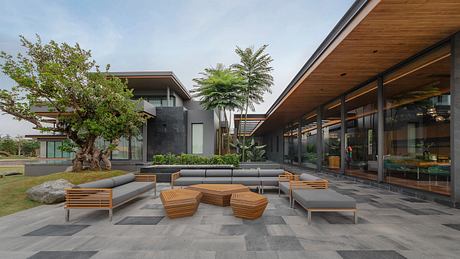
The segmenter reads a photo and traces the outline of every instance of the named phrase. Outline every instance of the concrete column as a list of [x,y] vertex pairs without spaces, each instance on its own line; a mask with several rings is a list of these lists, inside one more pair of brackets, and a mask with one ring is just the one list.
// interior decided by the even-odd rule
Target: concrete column
[[316,142],[317,150],[317,170],[318,172],[321,171],[322,167],[323,153],[323,149],[322,126],[322,106],[319,106],[317,109],[317,138]]
[[143,135],[142,142],[142,146],[143,162],[147,162],[148,158],[147,156],[148,148],[147,150],[148,144],[148,138],[147,140],[148,135],[147,122],[145,122],[142,128],[142,137]]
[[344,174],[345,173],[346,159],[346,148],[345,144],[346,124],[346,113],[345,100],[345,96],[344,94],[341,98],[341,122],[340,141],[340,173]]
[[383,182],[384,178],[384,99],[383,78],[380,77],[377,81],[377,93],[378,97],[377,104],[377,113],[378,125],[377,138],[378,136],[377,142],[378,148],[377,152],[378,166],[378,173],[377,178],[378,182]]
[[167,106],[170,107],[171,107],[171,103],[170,92],[170,87],[167,87]]
[[301,146],[302,142],[301,141],[301,136],[302,120],[299,120],[298,127],[298,132],[297,130],[298,134],[297,133],[298,137],[298,163],[300,166],[301,162],[302,149]]
[[451,163],[451,194],[453,205],[456,206],[460,206],[460,33],[458,33],[453,36],[451,44],[451,78],[451,107],[450,130],[450,141]]

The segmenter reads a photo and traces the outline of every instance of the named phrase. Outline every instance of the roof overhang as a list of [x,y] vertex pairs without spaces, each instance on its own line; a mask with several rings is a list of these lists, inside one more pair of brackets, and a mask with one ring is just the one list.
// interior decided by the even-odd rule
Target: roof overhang
[[264,122],[259,124],[255,130],[254,134],[262,134],[273,130],[292,121],[300,119],[306,113],[363,83],[377,76],[384,71],[413,56],[425,49],[447,38],[460,30],[460,2],[435,0],[410,2],[404,1],[387,1],[383,0],[367,1],[356,1],[313,55],[294,78],[268,111]]
[[247,117],[243,114],[235,114],[234,117],[234,121],[235,129],[238,129],[238,135],[241,136],[245,135],[246,136],[251,136],[258,125],[262,123],[265,119],[265,114],[248,114]]
[[168,87],[179,95],[182,99],[187,100],[193,99],[188,90],[184,86],[179,80],[173,72],[169,71],[144,71],[142,72],[110,72],[109,74],[120,78],[124,78],[128,80],[128,87],[137,91],[146,91],[166,89]]

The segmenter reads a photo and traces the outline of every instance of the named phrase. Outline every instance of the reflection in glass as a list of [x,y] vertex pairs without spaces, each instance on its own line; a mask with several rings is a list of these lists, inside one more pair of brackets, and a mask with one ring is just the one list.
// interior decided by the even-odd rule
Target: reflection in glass
[[317,150],[316,145],[317,131],[316,114],[311,114],[306,116],[302,119],[301,134],[301,162],[302,166],[309,168],[316,169],[317,167]]
[[291,124],[287,126],[285,130],[283,135],[284,143],[284,163],[294,164],[298,164],[298,130],[299,124],[297,123],[295,124]]
[[414,62],[385,78],[384,86],[385,100],[385,154],[384,164],[385,172],[385,181],[390,183],[434,192],[446,195],[450,195],[450,106],[451,102],[450,89],[450,47],[446,46],[420,58]]
[[340,101],[336,101],[331,104],[325,107],[323,113],[322,127],[323,145],[323,157],[322,164],[323,168],[326,168],[338,172],[340,171],[340,144],[341,122],[341,106]]

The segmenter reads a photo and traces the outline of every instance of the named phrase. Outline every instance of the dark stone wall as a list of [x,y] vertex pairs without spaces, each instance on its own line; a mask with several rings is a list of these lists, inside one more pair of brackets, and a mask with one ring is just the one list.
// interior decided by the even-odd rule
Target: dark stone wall
[[159,154],[172,153],[177,154],[186,153],[187,142],[186,141],[187,137],[186,124],[187,122],[186,113],[183,107],[156,107],[156,117],[147,121],[147,138],[148,142],[147,151],[147,157],[148,161],[152,160],[153,155]]

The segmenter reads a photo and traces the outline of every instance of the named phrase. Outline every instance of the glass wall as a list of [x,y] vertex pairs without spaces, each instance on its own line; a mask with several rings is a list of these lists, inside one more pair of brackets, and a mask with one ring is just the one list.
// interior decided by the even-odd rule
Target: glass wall
[[112,159],[129,159],[129,139],[124,137],[122,137],[121,139],[120,137],[119,143],[115,150],[112,151]]
[[132,136],[131,139],[131,159],[134,160],[143,160],[143,145],[142,147],[143,140],[142,131],[136,136]]
[[323,111],[322,126],[323,145],[322,143],[323,150],[322,165],[323,167],[336,172],[340,172],[340,156],[341,150],[340,146],[341,120],[341,107],[340,100],[338,100],[326,106]]
[[[142,96],[142,99],[152,104],[153,106],[158,107],[168,107],[167,96]],[[171,95],[170,94],[170,99],[171,105],[169,106],[175,107],[176,105],[176,101],[175,96]]]
[[377,160],[377,125],[378,121],[377,116],[377,83],[373,82],[347,95],[345,100],[346,118],[345,148],[346,154],[345,174],[372,180],[377,180],[378,165]]
[[192,123],[192,130],[191,128],[192,134],[192,154],[203,154],[204,133],[203,130],[203,123]]
[[299,150],[298,141],[298,131],[299,123],[294,123],[296,124],[292,124],[288,125],[284,132],[283,136],[284,140],[284,146],[283,144],[284,150],[283,154],[284,159],[284,163],[294,164],[298,164],[298,154]]
[[47,141],[46,144],[46,157],[49,158],[72,158],[74,157],[74,153],[67,152],[63,152],[60,147],[62,146],[62,141]]
[[451,101],[450,90],[450,46],[444,46],[422,57],[384,78],[385,112],[385,120],[385,153],[384,165],[386,182],[398,185],[430,191],[446,195],[450,195],[450,105]]
[[306,116],[302,119],[301,130],[301,165],[308,168],[317,169],[317,149],[316,145],[317,139],[317,116],[315,112]]

